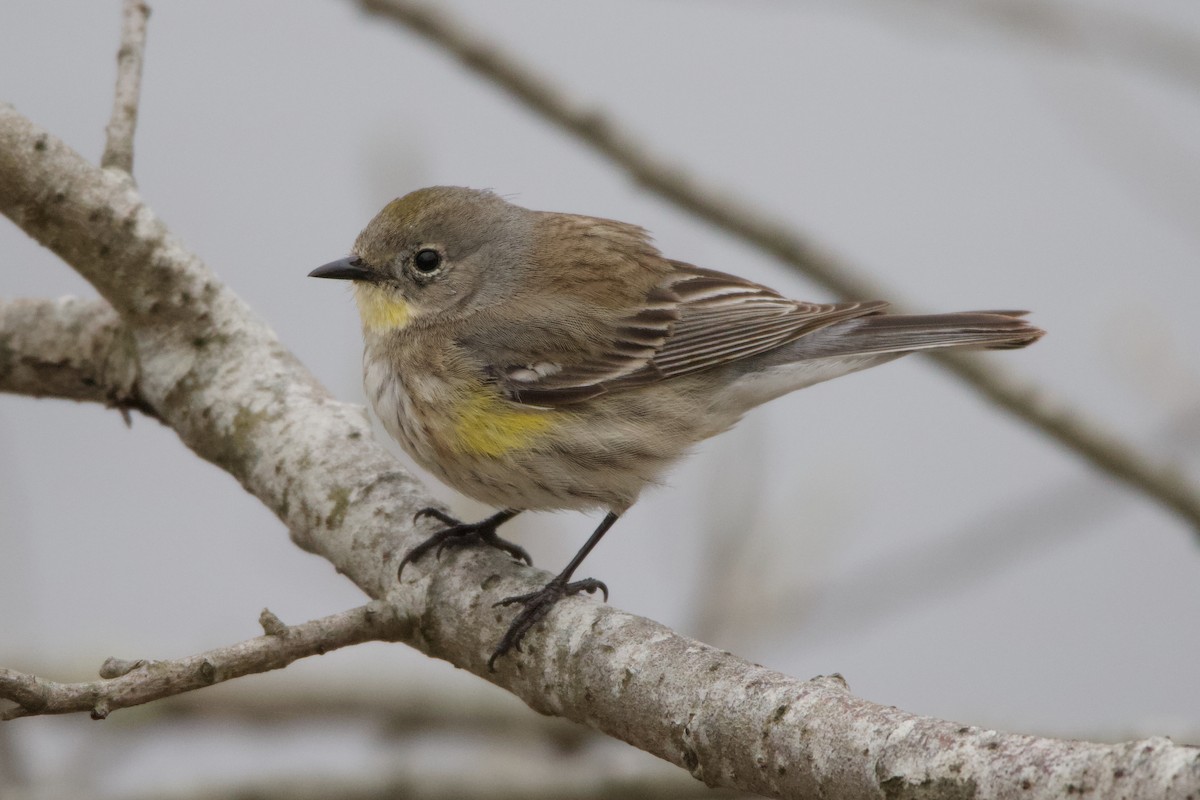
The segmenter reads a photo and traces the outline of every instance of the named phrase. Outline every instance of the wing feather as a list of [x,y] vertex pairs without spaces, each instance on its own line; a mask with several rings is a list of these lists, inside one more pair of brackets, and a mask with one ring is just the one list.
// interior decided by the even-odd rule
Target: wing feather
[[575,363],[554,363],[551,368],[539,369],[539,365],[507,365],[491,370],[511,399],[525,403],[554,406],[579,402],[606,392],[641,386],[660,380],[699,372],[769,351],[836,322],[883,311],[886,302],[816,304],[790,300],[768,288],[742,278],[673,261],[673,270],[662,283],[648,294],[642,307],[612,326],[611,339],[602,352],[589,354]]

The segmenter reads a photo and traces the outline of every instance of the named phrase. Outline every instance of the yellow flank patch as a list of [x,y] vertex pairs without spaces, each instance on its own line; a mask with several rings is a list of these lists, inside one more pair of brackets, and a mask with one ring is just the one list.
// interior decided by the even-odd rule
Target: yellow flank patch
[[552,427],[554,422],[551,411],[519,408],[487,390],[479,390],[455,405],[455,449],[466,454],[497,457],[516,450],[527,448]]
[[412,313],[411,306],[395,292],[381,287],[365,283],[356,283],[355,288],[355,297],[364,327],[375,332],[383,332],[403,328],[410,320]]

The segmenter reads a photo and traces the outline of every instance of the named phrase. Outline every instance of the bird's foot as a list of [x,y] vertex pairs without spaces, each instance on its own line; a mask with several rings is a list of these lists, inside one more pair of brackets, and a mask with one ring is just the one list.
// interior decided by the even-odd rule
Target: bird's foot
[[498,536],[496,532],[499,525],[516,515],[516,511],[506,510],[475,523],[464,523],[435,508],[425,508],[413,515],[416,522],[427,516],[433,518],[448,526],[438,531],[409,551],[401,561],[397,571],[398,579],[407,564],[414,562],[431,550],[435,550],[435,556],[439,559],[444,549],[461,547],[474,544],[484,544],[506,552],[516,560],[532,565],[531,557],[524,548]]
[[565,597],[584,591],[591,593],[600,590],[606,602],[608,598],[608,589],[603,582],[590,578],[572,582],[568,582],[569,575],[559,575],[537,591],[505,598],[494,604],[495,607],[519,604],[523,607],[511,624],[488,661],[489,671],[495,671],[495,662],[511,650],[521,651],[520,643],[527,632],[543,618],[556,603]]

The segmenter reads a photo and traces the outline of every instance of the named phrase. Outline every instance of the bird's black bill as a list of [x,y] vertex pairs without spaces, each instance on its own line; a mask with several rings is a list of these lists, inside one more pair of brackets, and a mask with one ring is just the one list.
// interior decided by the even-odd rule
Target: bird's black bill
[[310,272],[308,276],[312,277],[332,279],[370,281],[376,277],[374,272],[368,268],[361,258],[352,256],[328,263],[317,268]]

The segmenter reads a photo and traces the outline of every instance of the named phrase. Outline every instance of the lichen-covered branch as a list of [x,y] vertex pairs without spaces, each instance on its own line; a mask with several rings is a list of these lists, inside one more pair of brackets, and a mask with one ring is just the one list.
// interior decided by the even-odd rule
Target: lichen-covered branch
[[10,720],[25,716],[87,712],[95,719],[104,719],[112,711],[191,691],[243,676],[282,668],[297,660],[370,640],[396,641],[410,631],[410,626],[398,622],[389,605],[379,602],[294,626],[285,626],[266,610],[260,618],[265,635],[177,660],[147,660],[125,661],[110,658],[100,669],[100,680],[80,683],[60,683],[22,672],[0,668],[0,698],[15,703],[15,707],[0,712],[0,720]]
[[118,70],[112,114],[106,129],[106,145],[101,161],[102,167],[118,169],[132,178],[133,164],[133,144],[137,121],[146,37],[146,31],[150,8],[141,0],[124,0],[122,10],[122,24],[121,41],[117,59]]
[[[689,172],[652,154],[637,138],[606,113],[571,101],[564,91],[494,43],[474,33],[437,6],[416,0],[355,0],[362,8],[400,23],[453,55],[470,71],[500,87],[537,114],[570,133],[624,171],[641,186],[794,267],[838,295],[851,299],[898,298],[900,294],[879,284],[781,221],[776,221],[733,198],[730,191],[717,191],[691,176]],[[986,397],[1100,469],[1170,508],[1200,533],[1200,487],[1175,466],[1144,453],[1081,410],[1052,399],[1043,390],[992,363],[967,355],[942,351],[929,356]]]
[[98,402],[122,409],[135,409],[153,413],[142,401],[138,388],[138,368],[133,343],[115,311],[104,301],[65,297],[57,300],[41,299],[0,300],[0,392]]
[[[393,458],[373,443],[363,409],[335,401],[279,342],[274,333],[198,260],[175,240],[127,181],[94,165],[7,106],[0,106],[0,211],[65,260],[94,285],[120,315],[139,368],[138,396],[199,455],[227,470],[285,521],[298,544],[331,560],[373,597],[382,597],[395,582],[395,569],[378,556],[399,547],[406,533],[415,540],[411,512],[429,501],[419,483],[401,470]],[[370,520],[357,509],[367,496],[392,508],[382,519]]]
[[[779,797],[954,796],[1048,798],[1078,790],[1146,799],[1200,792],[1200,750],[1156,739],[1113,746],[1006,734],[917,716],[855,698],[839,677],[802,681],[758,666],[586,597],[567,598],[527,638],[524,650],[488,673],[487,658],[509,621],[492,603],[542,584],[550,577],[497,553],[462,550],[415,564],[396,582],[398,556],[423,537],[411,515],[430,501],[423,488],[372,440],[362,409],[333,400],[254,313],[173,237],[126,180],[96,167],[9,107],[0,106],[0,211],[69,263],[93,284],[119,314],[139,367],[139,396],[195,453],[226,469],[285,522],[295,542],[325,558],[370,596],[387,603],[392,635],[507,689],[537,710],[576,720],[679,765],[707,783]],[[35,686],[22,703],[34,702]]]

